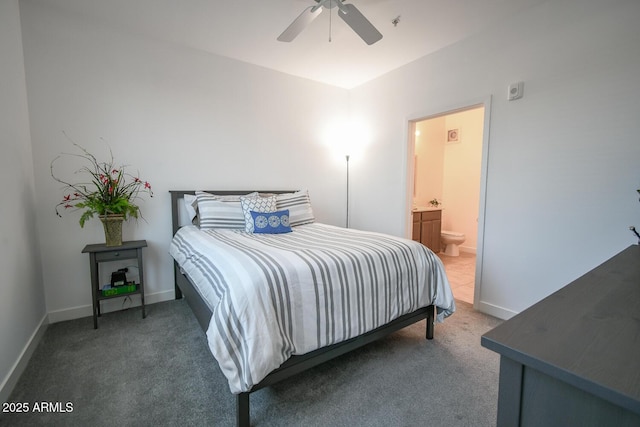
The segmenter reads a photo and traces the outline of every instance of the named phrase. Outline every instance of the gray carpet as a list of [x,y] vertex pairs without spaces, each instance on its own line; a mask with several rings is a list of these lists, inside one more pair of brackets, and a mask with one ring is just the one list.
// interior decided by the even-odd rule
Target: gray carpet
[[[28,414],[0,414],[0,425],[15,426],[233,426],[235,422],[235,396],[230,393],[225,379],[208,349],[205,336],[185,301],[181,300],[147,306],[147,318],[143,320],[138,308],[103,315],[99,320],[99,330],[93,330],[91,317],[50,325],[10,398],[9,402],[27,402],[31,408]],[[251,417],[253,426],[494,426],[496,417],[499,359],[498,355],[480,346],[480,335],[501,323],[496,319],[473,311],[470,304],[457,301],[458,311],[442,324],[436,324],[434,341],[425,341],[425,321],[418,323],[393,334],[387,338],[251,395]],[[72,403],[72,411],[50,413],[33,411],[34,404],[41,402]]]

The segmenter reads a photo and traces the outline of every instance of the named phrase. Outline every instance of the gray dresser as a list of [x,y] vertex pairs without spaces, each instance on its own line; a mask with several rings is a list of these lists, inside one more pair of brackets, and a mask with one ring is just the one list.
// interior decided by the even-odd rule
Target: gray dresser
[[497,426],[581,426],[640,426],[640,246],[635,245],[626,249],[578,279],[487,333],[481,339],[482,345],[500,354],[499,396]]

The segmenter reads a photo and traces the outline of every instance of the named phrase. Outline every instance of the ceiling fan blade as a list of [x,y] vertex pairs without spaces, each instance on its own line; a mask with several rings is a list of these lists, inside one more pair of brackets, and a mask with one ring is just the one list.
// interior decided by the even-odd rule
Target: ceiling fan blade
[[338,14],[368,45],[370,45],[382,39],[382,35],[353,4],[342,4],[339,9]]
[[290,42],[295,39],[299,33],[303,31],[306,27],[309,24],[322,12],[322,8],[315,6],[310,6],[301,13],[277,39],[278,41],[285,42]]

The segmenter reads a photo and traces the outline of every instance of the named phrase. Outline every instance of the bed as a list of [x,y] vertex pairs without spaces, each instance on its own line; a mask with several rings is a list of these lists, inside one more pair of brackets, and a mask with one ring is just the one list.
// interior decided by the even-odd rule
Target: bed
[[426,339],[433,339],[435,320],[441,321],[455,311],[455,304],[442,264],[435,254],[419,243],[383,234],[342,228],[316,222],[307,193],[299,191],[171,191],[173,240],[169,249],[174,261],[176,299],[185,297],[207,337],[210,349],[228,380],[231,392],[236,394],[236,417],[238,426],[250,426],[249,394],[369,343],[416,322],[426,319]]

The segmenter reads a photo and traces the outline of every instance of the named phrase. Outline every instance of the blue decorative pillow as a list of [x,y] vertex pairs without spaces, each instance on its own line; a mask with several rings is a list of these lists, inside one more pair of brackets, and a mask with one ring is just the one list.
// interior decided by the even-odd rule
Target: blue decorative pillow
[[274,234],[291,232],[292,230],[289,221],[289,210],[283,210],[270,213],[250,211],[254,225],[254,233],[263,233]]

